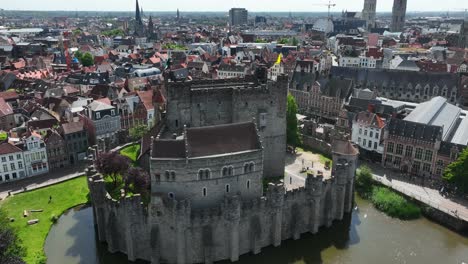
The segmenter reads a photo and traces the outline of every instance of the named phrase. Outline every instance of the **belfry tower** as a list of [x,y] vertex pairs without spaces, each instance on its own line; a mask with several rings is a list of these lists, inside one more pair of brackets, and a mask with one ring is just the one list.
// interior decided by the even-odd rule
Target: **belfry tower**
[[407,0],[394,0],[393,8],[392,12],[392,16],[391,31],[394,32],[400,32],[404,30],[407,4]]
[[136,5],[135,24],[135,30],[134,35],[138,37],[144,37],[145,35],[145,28],[143,22],[138,0],[136,0]]
[[362,13],[362,19],[366,21],[367,30],[368,29],[375,28],[376,10],[376,6],[377,0],[364,0],[364,7]]

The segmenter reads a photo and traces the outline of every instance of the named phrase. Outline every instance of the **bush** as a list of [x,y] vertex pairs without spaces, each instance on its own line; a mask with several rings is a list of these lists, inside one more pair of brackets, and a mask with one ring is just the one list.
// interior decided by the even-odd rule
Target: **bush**
[[58,217],[54,214],[52,214],[50,218],[50,221],[55,224],[58,220]]
[[370,198],[370,197],[372,193],[373,186],[372,185],[373,183],[372,172],[370,168],[364,165],[360,166],[358,171],[356,175],[356,181],[355,183],[356,189],[360,195],[364,198]]
[[420,217],[421,211],[419,207],[413,203],[407,200],[402,196],[384,187],[374,187],[372,190],[371,200],[375,207],[390,216],[401,219],[406,220],[416,219]]

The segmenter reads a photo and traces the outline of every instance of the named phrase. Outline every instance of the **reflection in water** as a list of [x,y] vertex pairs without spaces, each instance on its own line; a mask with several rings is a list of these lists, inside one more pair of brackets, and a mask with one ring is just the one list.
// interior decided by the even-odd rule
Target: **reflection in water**
[[[343,221],[335,222],[332,228],[322,228],[318,234],[314,235],[308,234],[302,236],[300,240],[292,240],[284,241],[280,247],[270,247],[262,249],[261,254],[256,255],[248,254],[241,257],[238,263],[242,264],[259,263],[274,263],[283,264],[288,263],[305,264],[328,263],[379,263],[383,264],[404,263],[468,263],[468,239],[425,219],[404,222],[387,217],[373,208],[368,202],[357,199],[359,209],[346,216]],[[128,263],[125,255],[107,253],[105,245],[97,242],[93,222],[92,209],[88,207],[72,210],[60,218],[57,224],[53,226],[46,241],[45,250],[49,264],[75,264],[79,263],[94,264],[113,264]],[[227,261],[220,263],[231,263]]]

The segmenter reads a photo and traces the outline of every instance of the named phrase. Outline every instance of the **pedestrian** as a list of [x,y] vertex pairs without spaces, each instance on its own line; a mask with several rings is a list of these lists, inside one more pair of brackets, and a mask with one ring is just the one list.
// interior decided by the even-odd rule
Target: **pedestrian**
[[50,204],[52,200],[52,196],[49,196],[49,202]]

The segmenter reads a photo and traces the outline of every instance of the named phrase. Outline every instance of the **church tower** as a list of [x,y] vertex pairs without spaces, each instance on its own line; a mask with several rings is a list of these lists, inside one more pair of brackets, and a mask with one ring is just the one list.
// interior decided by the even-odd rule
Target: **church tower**
[[152,18],[150,15],[148,25],[148,30],[147,34],[149,39],[154,39],[154,24],[152,20]]
[[142,18],[141,10],[139,4],[138,0],[136,0],[136,5],[135,24],[135,30],[134,35],[138,37],[144,37],[145,35],[145,30]]
[[364,3],[364,7],[362,13],[362,19],[366,21],[367,29],[375,28],[376,10],[376,8],[377,0],[365,0]]
[[407,4],[407,0],[394,0],[393,8],[392,12],[392,16],[391,31],[394,32],[399,32],[403,31],[405,24],[405,20]]

